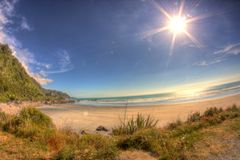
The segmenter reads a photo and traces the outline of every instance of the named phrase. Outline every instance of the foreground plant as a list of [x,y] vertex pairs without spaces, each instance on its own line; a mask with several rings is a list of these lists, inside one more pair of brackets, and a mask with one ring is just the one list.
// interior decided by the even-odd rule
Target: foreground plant
[[158,120],[156,120],[149,115],[147,116],[146,117],[141,114],[137,114],[137,116],[136,118],[132,117],[130,120],[125,123],[126,122],[120,122],[122,123],[118,126],[112,129],[113,136],[114,135],[127,135],[132,134],[139,130],[143,129],[152,128],[156,127]]
[[[195,154],[200,149],[204,149],[208,150],[208,147],[195,148],[196,144],[202,143],[205,137],[208,140],[210,133],[214,135],[213,129],[230,125],[220,125],[225,121],[231,124],[232,128],[221,128],[221,133],[225,132],[227,135],[231,132],[239,134],[240,118],[240,108],[235,105],[224,110],[222,109],[211,108],[207,109],[205,113],[201,114],[196,112],[189,116],[186,122],[178,120],[167,127],[163,128],[156,128],[157,122],[159,122],[150,116],[144,116],[140,114],[126,122],[113,129],[113,136],[106,136],[95,134],[91,134],[81,135],[76,133],[69,129],[59,130],[54,126],[50,118],[41,112],[34,108],[27,108],[22,110],[18,115],[12,116],[0,112],[0,129],[5,132],[0,132],[1,133],[6,134],[19,140],[23,141],[26,147],[33,146],[34,153],[41,153],[40,159],[73,160],[117,160],[119,153],[125,150],[139,150],[148,152],[154,157],[160,160],[192,159],[188,158]],[[30,157],[36,157],[36,155],[23,149],[25,155],[29,154],[29,157],[25,156],[25,159],[35,159]],[[11,153],[7,149],[0,145],[0,152]],[[22,152],[17,153],[17,159],[21,159]],[[221,139],[217,143],[221,145]],[[229,139],[229,143],[233,141],[233,139]],[[8,146],[7,142],[4,147]],[[198,158],[202,160],[206,158]],[[222,137],[220,136],[212,136],[215,137]]]

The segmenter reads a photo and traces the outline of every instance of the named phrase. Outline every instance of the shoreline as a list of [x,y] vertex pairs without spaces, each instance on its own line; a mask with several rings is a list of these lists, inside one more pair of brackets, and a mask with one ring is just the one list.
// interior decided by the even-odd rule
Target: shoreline
[[57,101],[53,103],[54,102],[49,103],[51,102],[41,101],[18,101],[8,102],[4,103],[0,102],[0,113],[1,111],[11,115],[17,114],[20,110],[26,107],[35,107],[37,108],[44,105],[57,105],[68,104],[68,105],[72,103],[72,101],[67,101],[69,100],[65,101],[66,100],[62,101],[58,101],[58,104]]
[[[64,104],[60,105],[52,105],[50,106],[46,105],[38,107],[41,111],[51,117],[58,128],[70,127],[76,131],[80,131],[84,130],[91,133],[94,132],[97,127],[101,125],[106,127],[109,129],[119,124],[123,119],[125,115],[125,107],[110,107],[88,106],[84,106],[73,104]],[[127,107],[126,116],[127,119],[134,117],[139,113],[145,115],[150,115],[155,118],[159,120],[158,127],[162,127],[169,123],[170,123],[179,119],[183,121],[187,119],[188,115],[192,113],[197,111],[201,113],[208,108],[213,107],[220,107],[225,108],[233,104],[240,105],[240,94],[236,95],[222,98],[192,103],[160,105],[136,106],[131,106]]]
[[145,116],[150,115],[155,118],[159,120],[158,127],[162,127],[178,119],[182,120],[186,120],[189,114],[197,111],[201,113],[208,108],[213,107],[222,107],[223,109],[233,104],[240,105],[240,94],[230,96],[197,102],[174,104],[162,104],[156,105],[134,106],[128,106],[126,111],[126,106],[87,106],[71,103],[57,104],[53,104],[49,105],[45,103],[41,102],[24,102],[18,103],[14,102],[10,103],[0,103],[0,110],[6,113],[11,115],[16,114],[22,109],[30,106],[35,107],[44,113],[51,117],[54,123],[58,128],[62,128],[69,127],[74,130],[79,132],[83,130],[90,133],[94,132],[97,127],[102,125],[110,129],[120,123],[120,120],[123,120],[125,116],[125,110],[126,112],[126,119],[134,117],[139,113]]
[[42,105],[44,103],[40,102],[35,102],[26,101],[22,102],[12,102],[4,103],[0,103],[0,111],[3,112],[4,112],[11,115],[17,114],[21,109],[28,107],[34,107],[38,108],[37,107]]

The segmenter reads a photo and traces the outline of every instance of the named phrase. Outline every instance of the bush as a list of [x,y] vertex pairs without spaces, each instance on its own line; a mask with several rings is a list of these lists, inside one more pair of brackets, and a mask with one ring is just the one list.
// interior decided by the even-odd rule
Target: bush
[[185,158],[184,151],[186,150],[188,143],[188,138],[187,140],[180,137],[172,139],[169,132],[161,132],[161,130],[153,129],[145,129],[147,130],[142,130],[137,132],[132,135],[130,135],[123,137],[118,140],[118,147],[125,150],[131,149],[142,150],[149,152],[156,157],[161,156],[158,158],[162,160],[166,159],[170,159]]
[[120,137],[118,140],[117,146],[122,149],[126,150],[129,149],[133,149],[149,151],[149,152],[157,154],[159,149],[159,138],[160,140],[162,136],[160,133],[157,129],[145,129],[132,134],[134,135],[129,135],[124,137]]
[[223,111],[222,108],[219,108],[219,109],[215,107],[210,107],[212,108],[208,108],[204,113],[204,116],[209,117],[210,117]]
[[75,139],[75,143],[68,144],[61,149],[57,154],[54,159],[63,159],[68,160],[72,159],[91,160],[96,160],[94,159],[101,160],[113,160],[117,159],[118,151],[114,142],[112,138],[99,135],[83,135],[83,136],[77,139]]
[[129,121],[125,123],[123,122],[118,126],[112,129],[112,133],[115,135],[128,135],[132,134],[141,129],[152,128],[156,127],[158,120],[153,119],[149,114],[147,117],[145,117],[139,113],[135,119],[132,117]]
[[235,112],[240,111],[240,108],[235,105],[237,104],[235,104],[230,107],[226,109],[226,111]]
[[48,138],[54,135],[56,131],[52,122],[50,118],[36,109],[34,108],[24,108],[20,113],[20,114],[11,118],[6,121],[3,126],[3,130],[14,134],[19,137],[27,138],[33,141],[33,140],[37,140],[41,143],[47,144],[48,140]]
[[168,124],[167,127],[169,129],[174,129],[181,125],[182,123],[183,122],[179,119],[176,120],[176,121]]
[[22,109],[19,115],[19,118],[23,120],[29,120],[35,124],[39,126],[45,127],[50,128],[48,127],[52,128],[54,126],[52,122],[51,118],[41,112],[35,108],[25,108],[23,109]]
[[71,146],[67,145],[65,145],[57,154],[54,159],[57,160],[73,160],[75,155],[74,154],[74,150]]
[[5,112],[0,112],[0,127],[2,128],[6,122],[9,118],[10,116],[4,113]]
[[200,112],[197,112],[193,113],[193,114],[188,116],[187,122],[195,122],[200,120],[201,119]]
[[0,122],[6,121],[7,119],[7,114],[6,116],[5,112],[0,112]]

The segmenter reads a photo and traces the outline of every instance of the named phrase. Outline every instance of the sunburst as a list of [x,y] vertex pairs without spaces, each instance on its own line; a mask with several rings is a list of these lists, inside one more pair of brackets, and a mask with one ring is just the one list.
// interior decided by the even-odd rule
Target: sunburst
[[174,15],[170,15],[162,6],[156,3],[154,3],[160,12],[164,14],[167,19],[166,24],[165,26],[157,28],[151,31],[147,32],[148,33],[144,36],[149,36],[162,32],[166,31],[170,31],[172,34],[172,38],[170,48],[170,55],[172,54],[175,43],[177,36],[179,36],[182,34],[186,35],[197,47],[201,47],[201,45],[199,41],[188,31],[188,25],[193,22],[200,19],[205,18],[205,16],[193,17],[190,18],[185,16],[183,12],[184,12],[184,0],[182,0],[180,6],[178,10],[178,13]]

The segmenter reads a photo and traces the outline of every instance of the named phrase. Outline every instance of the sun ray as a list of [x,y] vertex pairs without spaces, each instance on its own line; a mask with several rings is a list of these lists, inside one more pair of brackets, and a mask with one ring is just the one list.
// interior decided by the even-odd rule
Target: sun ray
[[202,14],[204,15],[197,16],[187,19],[186,23],[187,21],[187,23],[191,23],[195,21],[202,20],[200,19],[205,19],[210,17],[213,15],[207,14]]
[[175,43],[176,37],[176,33],[174,33],[172,39],[170,49],[170,55],[174,54],[173,53],[173,51]]
[[165,27],[155,29],[144,33],[143,35],[143,39],[144,38],[155,35],[156,34],[160,33],[169,29],[168,28],[167,26],[163,26]]
[[185,0],[182,0],[180,6],[178,14],[178,16],[181,16],[183,11]]
[[229,11],[227,10],[223,11],[220,11],[216,13],[212,14],[204,14],[190,18],[187,20],[187,23],[191,23],[196,21],[208,18],[215,16],[224,14],[225,13]]
[[171,17],[169,13],[159,4],[158,5],[155,1],[154,3],[158,10],[164,14],[168,19],[171,19]]
[[[183,34],[191,40],[197,47],[201,48],[202,46],[200,42],[190,33],[189,33],[187,29],[188,29],[187,25],[198,20],[204,19],[213,16],[209,14],[206,14],[194,17],[187,17],[184,12],[185,4],[185,0],[181,0],[178,11],[175,15],[172,15],[168,12],[159,4],[153,1],[154,5],[167,19],[166,25],[163,27],[155,29],[144,34],[144,37],[148,37],[167,30],[171,32],[172,33],[172,37],[170,47],[170,51],[169,56],[171,56],[173,54],[174,48],[176,41],[177,36],[181,36]],[[196,3],[199,4],[199,3],[200,2]]]
[[187,31],[185,29],[184,32],[191,41],[199,48],[203,47],[202,46],[200,42],[192,35]]

